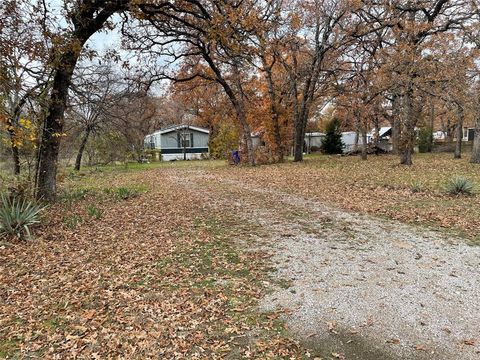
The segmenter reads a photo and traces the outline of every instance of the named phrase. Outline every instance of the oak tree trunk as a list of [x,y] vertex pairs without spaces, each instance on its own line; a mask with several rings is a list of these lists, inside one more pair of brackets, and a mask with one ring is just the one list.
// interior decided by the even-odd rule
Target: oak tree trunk
[[247,121],[245,106],[243,98],[244,94],[241,86],[240,75],[237,65],[232,66],[235,76],[235,82],[238,89],[239,95],[237,96],[228,82],[224,78],[220,69],[213,60],[208,52],[202,50],[202,55],[204,59],[209,65],[216,76],[216,80],[223,88],[234,108],[242,130],[242,136],[245,143],[248,161],[249,165],[253,166],[256,164],[253,144],[250,127]]
[[76,158],[74,170],[79,171],[81,167],[81,163],[84,151],[90,134],[90,130],[88,129],[86,129],[79,148]]
[[239,106],[237,110],[237,115],[239,119],[242,129],[243,135],[243,139],[245,143],[248,162],[249,165],[253,166],[256,164],[253,144],[250,127],[247,121],[246,114],[243,106]]
[[480,164],[480,117],[477,117],[475,123],[474,136],[472,154],[470,159],[470,163]]
[[392,104],[392,124],[391,122],[392,130],[392,154],[399,154],[400,141],[401,135],[401,123],[400,119],[401,105],[401,97],[395,94]]
[[237,66],[234,66],[234,72],[237,86],[239,94],[238,97],[234,95],[232,90],[233,97],[230,98],[236,110],[237,116],[241,125],[247,154],[248,164],[252,166],[256,166],[255,154],[255,150],[253,146],[253,142],[251,136],[251,130],[247,120],[246,110],[245,109],[244,94],[240,78],[240,73]]
[[364,127],[361,130],[362,141],[361,156],[362,160],[367,160],[367,135]]
[[403,165],[412,165],[412,155],[413,149],[411,148],[407,148],[401,151],[401,158],[400,163]]
[[303,156],[305,132],[305,128],[303,120],[299,116],[295,118],[294,131],[295,131],[294,138],[294,162],[299,162],[303,160]]
[[11,121],[7,122],[7,126],[10,139],[10,145],[12,157],[13,165],[13,169],[14,175],[20,175],[21,168],[20,167],[20,159],[18,147],[15,140],[16,134]]
[[400,154],[400,163],[404,165],[412,165],[412,157],[415,141],[415,133],[416,113],[414,104],[413,93],[413,89],[411,84],[404,97],[404,112],[405,118],[403,122],[403,127],[400,127],[400,142],[399,146]]
[[463,136],[463,129],[464,117],[463,108],[459,106],[458,111],[458,120],[456,128],[456,141],[454,155],[454,159],[460,159],[461,157],[462,146]]
[[[309,111],[313,97],[313,93],[309,90],[310,93],[303,97],[301,105],[301,110],[295,113],[294,120],[294,129],[295,133],[294,140],[294,162],[303,161],[303,154],[305,138],[306,128],[309,115]],[[306,93],[306,91],[303,92]]]
[[50,202],[55,200],[56,194],[56,180],[60,142],[63,135],[64,115],[68,94],[73,72],[81,52],[87,40],[95,33],[102,28],[110,16],[116,12],[127,8],[130,0],[117,0],[113,2],[83,2],[83,6],[75,10],[70,17],[75,29],[67,39],[66,43],[59,43],[52,48],[53,57],[52,68],[53,80],[50,97],[47,107],[47,115],[44,121],[38,152],[36,176],[36,198]]
[[56,179],[58,164],[58,157],[64,122],[64,114],[66,106],[67,96],[73,73],[79,55],[79,51],[73,51],[73,43],[64,54],[55,66],[54,71],[55,75],[53,81],[50,100],[48,106],[48,114],[45,120],[40,144],[37,168],[37,177],[36,198],[42,200],[50,202],[55,200],[56,194]]

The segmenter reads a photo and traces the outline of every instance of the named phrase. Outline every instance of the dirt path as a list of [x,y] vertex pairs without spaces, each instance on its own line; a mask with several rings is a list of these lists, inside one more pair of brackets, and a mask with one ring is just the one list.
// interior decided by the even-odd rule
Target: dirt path
[[480,247],[468,247],[459,239],[448,238],[444,235],[392,221],[379,219],[334,209],[298,196],[239,182],[225,174],[212,174],[202,170],[168,172],[168,178],[182,188],[202,192],[208,205],[232,212],[244,220],[261,226],[262,231],[253,235],[248,245],[265,247],[271,252],[277,269],[274,274],[275,282],[284,286],[272,286],[272,292],[262,301],[264,310],[284,309],[286,322],[292,333],[299,339],[320,350],[325,358],[350,359],[480,359]]

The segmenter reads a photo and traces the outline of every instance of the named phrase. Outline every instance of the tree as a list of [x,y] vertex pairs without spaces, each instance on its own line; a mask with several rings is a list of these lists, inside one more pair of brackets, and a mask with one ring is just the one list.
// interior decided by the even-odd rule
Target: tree
[[342,140],[342,135],[340,126],[340,122],[337,118],[333,118],[326,126],[326,130],[325,137],[322,142],[322,151],[326,154],[342,154],[344,146],[345,146]]
[[[282,112],[285,113],[285,101],[289,94],[284,70],[281,66],[280,61],[281,53],[285,48],[285,44],[287,40],[285,28],[286,19],[282,18],[282,6],[284,5],[282,1],[272,2],[271,10],[267,17],[260,13],[255,22],[259,25],[254,28],[254,32],[251,37],[252,44],[251,48],[255,56],[251,58],[252,65],[261,72],[260,78],[266,86],[258,86],[258,91],[262,93],[263,97],[268,98],[267,104],[268,110],[262,107],[262,111],[270,114],[269,122],[264,127],[267,134],[266,138],[271,139],[277,162],[283,162],[286,151],[286,125],[284,120],[282,128]],[[280,72],[282,76],[277,76]]]
[[74,168],[77,172],[80,170],[83,154],[90,136],[101,130],[105,125],[108,120],[108,115],[109,107],[114,107],[116,102],[112,101],[116,91],[118,92],[119,80],[112,68],[112,64],[96,66],[94,65],[77,69],[74,78],[72,86],[72,94],[70,108],[68,112],[71,116],[71,119],[79,130],[81,139],[76,158]]
[[470,159],[470,163],[480,164],[480,118],[477,114],[476,120],[475,118],[474,139],[473,143],[472,154]]
[[124,162],[132,158],[139,161],[144,152],[144,139],[146,135],[160,128],[164,123],[162,118],[157,116],[157,110],[159,106],[158,99],[155,98],[145,90],[134,87],[128,87],[116,94],[114,99],[110,100],[112,105],[108,109],[106,116],[108,116],[111,123],[112,131],[120,135],[124,139],[123,151],[120,152],[124,155]]
[[379,39],[382,43],[384,56],[383,63],[379,78],[386,84],[391,84],[390,89],[392,96],[393,111],[398,120],[394,127],[394,136],[398,146],[401,164],[411,165],[413,149],[415,141],[415,129],[425,98],[432,83],[439,80],[434,76],[439,74],[432,71],[437,63],[428,53],[431,49],[430,45],[442,34],[456,34],[461,28],[477,11],[473,2],[438,0],[429,0],[418,2],[407,0],[396,0],[389,2],[374,2],[360,5],[356,10],[356,14],[362,21],[356,30],[356,34],[368,35],[383,30]]
[[237,3],[223,2],[182,0],[174,4],[151,1],[140,5],[141,14],[137,17],[146,20],[147,24],[141,27],[136,26],[134,31],[128,32],[129,42],[132,49],[143,50],[155,55],[169,59],[170,65],[181,62],[184,76],[163,71],[158,75],[158,79],[167,79],[177,82],[189,81],[197,77],[216,82],[222,87],[229,99],[235,111],[249,165],[255,165],[255,158],[250,127],[247,120],[246,101],[244,86],[245,71],[248,63],[245,59],[248,55],[243,46],[247,38],[246,33],[252,31],[255,25],[253,13],[257,10],[262,11],[254,1],[246,1]]
[[[294,126],[294,161],[303,161],[303,147],[306,127],[316,100],[320,96],[327,97],[326,91],[331,85],[326,81],[337,72],[339,67],[337,61],[340,56],[342,47],[346,40],[346,33],[339,30],[347,19],[349,6],[348,2],[340,0],[332,1],[324,1],[316,0],[308,3],[294,2],[290,6],[291,12],[287,15],[291,18],[289,38],[284,56],[280,59],[288,76],[292,94]],[[303,13],[303,17],[299,16]]]
[[62,20],[69,26],[63,31],[59,29],[48,29],[47,24],[52,16],[53,10],[49,10],[45,2],[40,2],[38,10],[42,17],[41,21],[44,26],[43,32],[50,35],[53,45],[48,66],[52,74],[52,85],[48,101],[46,115],[44,122],[39,146],[36,182],[36,198],[45,201],[54,201],[56,196],[56,180],[60,142],[63,136],[64,118],[69,90],[75,67],[86,43],[91,36],[105,26],[109,18],[116,12],[127,10],[130,0],[64,0],[64,16]]
[[19,175],[21,170],[20,157],[20,149],[28,139],[23,135],[36,136],[32,132],[32,126],[37,122],[33,119],[24,119],[29,107],[35,100],[40,100],[42,92],[45,92],[48,84],[46,70],[43,63],[46,57],[46,46],[39,35],[40,30],[32,17],[32,7],[28,2],[7,0],[0,4],[0,114],[4,121],[0,121],[8,134],[13,163],[13,171],[15,175]]

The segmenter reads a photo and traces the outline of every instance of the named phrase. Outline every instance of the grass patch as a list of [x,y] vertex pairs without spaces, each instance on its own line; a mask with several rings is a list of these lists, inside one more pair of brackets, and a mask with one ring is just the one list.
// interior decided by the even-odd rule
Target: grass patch
[[82,223],[83,223],[83,219],[80,215],[74,214],[68,214],[64,216],[62,220],[63,224],[68,228],[72,230]]
[[161,169],[178,168],[202,168],[211,169],[226,166],[226,160],[196,160],[194,161],[185,161],[163,162],[140,163],[136,162],[132,162],[113,164],[98,166],[87,166],[83,167],[82,172],[88,175],[103,173],[103,174],[114,173],[124,173],[141,172],[147,170]]
[[67,323],[66,319],[58,316],[52,318],[44,320],[42,324],[44,328],[50,331],[55,331],[58,329],[62,329],[66,327],[66,323]]
[[88,188],[79,187],[79,188],[64,189],[60,194],[59,197],[60,201],[65,202],[63,203],[71,204],[79,201],[84,200],[89,196],[93,196],[97,195],[97,193],[94,189]]
[[136,197],[139,195],[139,191],[135,189],[131,188],[123,187],[122,187],[115,189],[113,193],[116,199],[125,200]]
[[[301,349],[289,342],[284,323],[274,314],[259,314],[257,308],[258,300],[264,291],[262,280],[266,280],[271,269],[267,267],[260,253],[242,253],[232,242],[239,234],[250,228],[250,224],[234,219],[229,215],[214,216],[203,214],[192,219],[192,228],[198,236],[207,234],[208,241],[198,240],[191,245],[176,247],[169,257],[160,259],[156,264],[157,271],[162,277],[162,287],[176,291],[189,291],[191,295],[201,301],[207,292],[212,299],[212,304],[221,304],[224,319],[223,323],[208,322],[211,336],[231,344],[230,354],[236,354],[233,358],[242,358],[245,354],[243,348],[248,348],[252,355],[262,357],[265,353],[276,354],[271,348],[278,346],[281,337],[284,345],[290,344],[285,353],[298,354]],[[189,236],[188,232],[177,236]],[[180,275],[188,273],[186,277]]]
[[103,214],[103,210],[99,209],[99,208],[92,204],[90,205],[88,205],[86,210],[88,216],[94,218],[98,220],[102,218]]
[[12,357],[14,357],[16,353],[17,353],[19,349],[20,341],[19,339],[0,339],[0,358],[4,359]]

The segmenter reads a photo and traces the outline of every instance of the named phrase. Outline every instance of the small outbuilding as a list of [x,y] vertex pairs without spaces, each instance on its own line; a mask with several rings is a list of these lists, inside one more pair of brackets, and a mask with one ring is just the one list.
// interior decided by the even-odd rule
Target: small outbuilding
[[144,140],[144,145],[145,149],[154,150],[159,150],[162,161],[185,160],[200,159],[209,155],[209,130],[195,126],[182,124],[180,125],[174,125],[164,128],[146,136]]
[[306,151],[308,153],[318,151],[321,149],[323,140],[325,137],[325,133],[317,132],[307,132],[309,133],[305,133],[305,140],[304,138]]
[[[363,140],[360,134],[359,134],[354,131],[345,131],[347,132],[342,132],[342,141],[345,145],[344,149],[344,153],[348,153],[354,151],[357,145],[359,147],[363,145]],[[367,133],[367,144],[371,143],[372,138],[372,134],[371,133]]]

